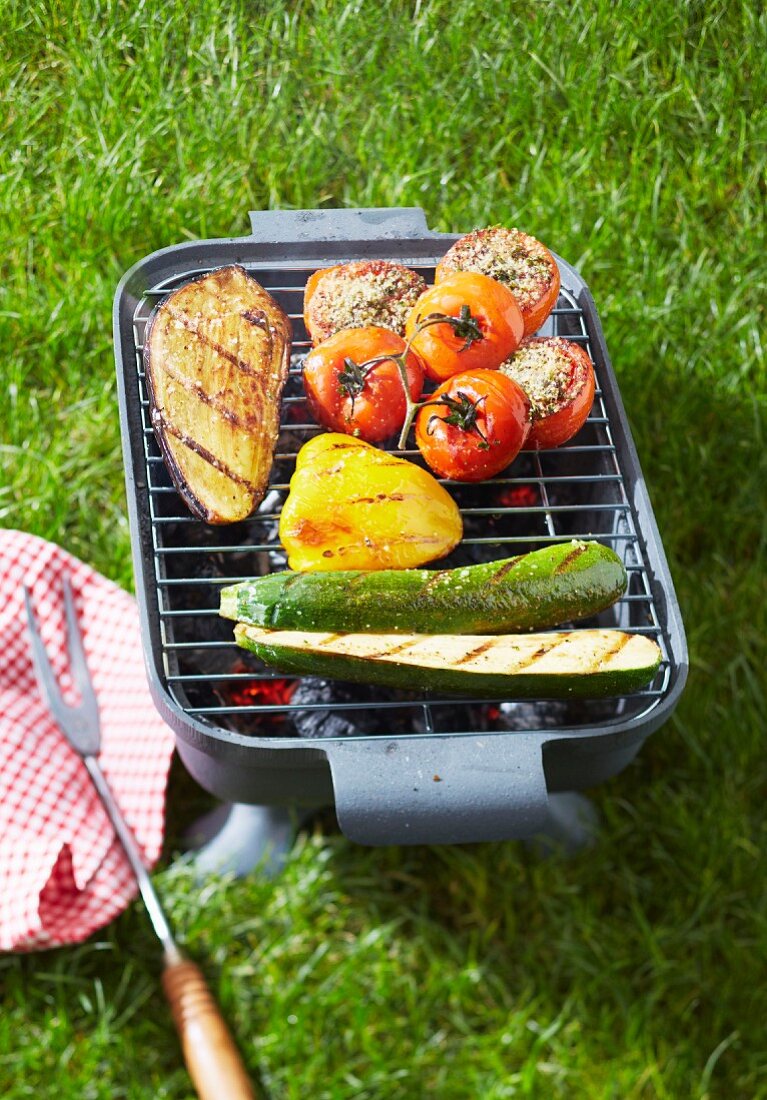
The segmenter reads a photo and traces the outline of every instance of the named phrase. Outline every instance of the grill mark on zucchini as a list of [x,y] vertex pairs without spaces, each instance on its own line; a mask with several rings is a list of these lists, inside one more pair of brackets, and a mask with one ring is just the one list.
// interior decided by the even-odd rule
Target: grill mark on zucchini
[[262,373],[255,369],[246,361],[230,352],[217,342],[198,329],[187,316],[166,302],[164,307],[172,317],[185,327],[193,336],[203,344],[213,350],[220,356],[233,364],[244,373],[261,379]]
[[285,590],[288,590],[293,587],[302,580],[302,573],[296,573],[288,577],[287,577],[284,583]]
[[350,589],[361,586],[362,584],[363,588],[369,578],[369,573],[365,571],[359,571],[354,573],[354,575],[350,577],[347,583],[347,587]]
[[582,544],[576,547],[554,568],[554,573],[559,574],[567,571],[571,564],[587,550],[586,544]]
[[179,442],[197,455],[210,465],[218,470],[233,482],[252,490],[256,487],[252,482],[233,471],[223,462],[204,447],[196,440],[182,432],[159,411],[153,417],[153,424],[158,426],[171,435]]
[[555,649],[563,643],[562,638],[552,643],[543,643],[533,654],[514,665],[513,672],[515,673],[530,666],[551,651]]
[[487,583],[490,585],[494,585],[500,582],[522,559],[525,555],[519,555],[507,560],[501,568],[496,571]]
[[631,639],[631,635],[625,634],[619,637],[614,645],[597,659],[591,671],[597,671],[610,661]]
[[449,577],[451,574],[451,570],[439,570],[437,571],[432,571],[431,575],[427,581],[422,585],[421,592],[423,593],[428,591],[439,583],[441,578]]
[[489,649],[496,646],[496,638],[489,638],[479,645],[466,652],[461,656],[455,659],[450,663],[453,667],[462,665],[481,655]]
[[411,639],[393,646],[389,646],[382,650],[372,653],[368,655],[369,659],[374,660],[384,659],[392,656],[411,648],[419,642]]

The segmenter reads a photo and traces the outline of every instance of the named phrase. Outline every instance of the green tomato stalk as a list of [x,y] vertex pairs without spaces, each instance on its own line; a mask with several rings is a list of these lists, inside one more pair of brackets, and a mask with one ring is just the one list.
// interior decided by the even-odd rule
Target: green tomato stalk
[[466,431],[476,431],[486,441],[476,422],[478,401],[473,403],[464,393],[459,395],[459,402],[447,396],[441,399],[416,402],[411,397],[407,377],[406,360],[415,338],[428,327],[438,324],[449,324],[457,335],[465,341],[459,352],[463,352],[484,337],[477,321],[471,314],[469,306],[463,304],[458,317],[435,313],[418,320],[414,329],[401,353],[378,356],[359,364],[347,356],[344,361],[344,369],[339,375],[339,389],[342,394],[351,398],[353,411],[355,398],[363,391],[367,374],[371,369],[380,363],[390,361],[395,363],[402,382],[406,405],[406,414],[398,442],[398,449],[404,449],[414,418],[420,409],[430,405],[448,405],[450,413],[446,420]]

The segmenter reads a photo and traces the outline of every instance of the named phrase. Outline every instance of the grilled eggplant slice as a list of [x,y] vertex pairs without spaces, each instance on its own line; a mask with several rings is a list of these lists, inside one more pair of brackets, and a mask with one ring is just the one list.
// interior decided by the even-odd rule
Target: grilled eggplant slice
[[279,430],[280,403],[289,365],[291,330],[289,319],[267,291],[239,265],[223,267],[190,282],[170,294],[158,306],[149,323],[145,340],[144,359],[153,428],[175,486],[193,514],[210,524],[225,524],[247,518],[265,494]]

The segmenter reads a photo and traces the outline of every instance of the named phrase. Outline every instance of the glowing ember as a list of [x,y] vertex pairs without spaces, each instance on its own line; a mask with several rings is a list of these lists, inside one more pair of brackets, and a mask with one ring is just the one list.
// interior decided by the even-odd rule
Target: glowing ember
[[[220,694],[226,698],[227,705],[240,706],[284,706],[289,704],[297,681],[279,678],[273,679],[254,679],[247,682],[221,686]],[[244,662],[238,662],[232,669],[232,673],[241,674],[251,671]]]
[[540,504],[540,495],[536,486],[532,485],[519,485],[506,490],[499,495],[497,503],[503,507],[516,508],[533,507]]

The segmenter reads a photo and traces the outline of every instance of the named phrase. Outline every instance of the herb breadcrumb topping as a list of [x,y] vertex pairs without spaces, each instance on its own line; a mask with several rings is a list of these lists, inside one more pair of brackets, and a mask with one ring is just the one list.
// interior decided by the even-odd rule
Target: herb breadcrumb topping
[[507,285],[517,299],[521,307],[532,305],[551,284],[555,276],[552,266],[553,262],[550,251],[535,238],[514,228],[494,226],[471,232],[455,243],[441,261],[440,268],[446,270],[479,272]]
[[389,329],[404,337],[406,319],[413,306],[426,288],[425,280],[417,273],[401,265],[385,261],[361,261],[345,264],[329,270],[319,281],[308,305],[312,331],[321,339],[326,339],[342,329],[366,327],[372,325]]
[[502,364],[500,370],[519,384],[527,395],[531,403],[531,419],[535,421],[556,411],[570,399],[573,386],[578,384],[575,375],[575,367],[570,349],[570,342],[560,337],[545,337],[531,340],[522,344],[515,354]]

